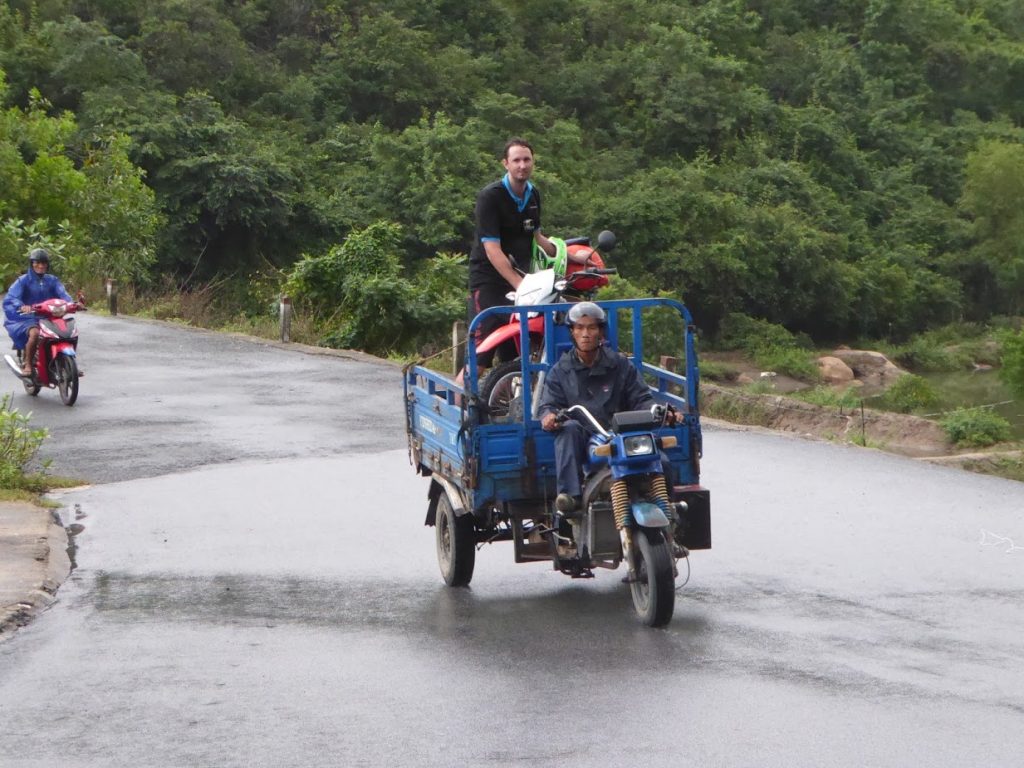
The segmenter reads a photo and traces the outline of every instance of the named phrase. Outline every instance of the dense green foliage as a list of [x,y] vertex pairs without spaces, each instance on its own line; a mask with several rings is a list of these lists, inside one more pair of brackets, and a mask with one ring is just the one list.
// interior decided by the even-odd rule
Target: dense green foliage
[[34,459],[42,443],[48,435],[47,430],[29,427],[29,416],[18,411],[10,406],[11,396],[7,394],[0,398],[0,489],[12,489],[22,487],[25,481],[26,466]]
[[[78,128],[73,116],[66,112],[51,115],[51,105],[35,90],[31,90],[26,108],[10,107],[0,113],[0,279],[5,285],[27,268],[26,253],[37,245],[49,247],[57,258],[57,270],[74,282],[94,273],[129,280],[145,279],[155,255],[154,240],[160,220],[156,212],[153,192],[142,183],[140,171],[129,161],[129,138],[118,133],[97,134],[69,148]],[[0,69],[0,107],[7,92]]]
[[310,311],[328,313],[338,320],[327,324],[333,331],[320,342],[329,347],[365,349],[384,352],[414,348],[443,337],[451,325],[451,318],[465,314],[465,269],[458,258],[444,255],[422,262],[408,279],[402,275],[400,244],[402,235],[396,224],[380,222],[363,230],[351,233],[341,246],[330,249],[324,256],[306,256],[297,263],[285,287],[286,292],[305,304]]
[[[86,253],[132,253],[157,255],[154,269],[175,274],[182,285],[270,265],[288,271],[302,256],[331,259],[349,236],[383,220],[399,226],[401,234],[365,299],[381,309],[406,306],[425,258],[469,251],[474,193],[501,172],[496,153],[508,135],[522,134],[534,141],[548,233],[567,236],[614,228],[622,244],[613,261],[639,290],[683,297],[703,329],[716,333],[724,317],[736,312],[821,339],[860,336],[897,338],[952,321],[1020,313],[1024,286],[1024,9],[1014,0],[593,0],[537,3],[532,0],[310,0],[299,4],[264,0],[10,0],[0,7],[0,63],[9,83],[7,102],[21,114],[63,122],[61,142],[42,146],[62,183],[51,197],[68,203],[91,150],[115,153],[98,179],[144,179],[166,224],[155,230],[143,200],[122,201],[103,225],[101,207],[26,205],[0,212],[57,236],[63,219]],[[366,339],[371,330],[358,317],[345,317],[337,341]],[[16,141],[0,159],[35,166]],[[398,336],[392,327],[376,341],[390,345]]]

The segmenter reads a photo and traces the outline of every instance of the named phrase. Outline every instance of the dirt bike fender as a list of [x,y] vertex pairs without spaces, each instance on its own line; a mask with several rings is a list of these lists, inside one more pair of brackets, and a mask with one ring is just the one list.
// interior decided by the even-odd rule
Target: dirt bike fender
[[[519,340],[520,332],[520,323],[516,322],[511,322],[501,327],[490,334],[481,344],[476,347],[477,354],[489,351],[504,342],[510,339]],[[529,334],[538,334],[543,333],[544,322],[543,317],[529,318],[528,324]]]
[[656,504],[646,501],[636,501],[631,503],[631,509],[634,521],[641,527],[658,528],[668,527],[669,520],[661,509]]

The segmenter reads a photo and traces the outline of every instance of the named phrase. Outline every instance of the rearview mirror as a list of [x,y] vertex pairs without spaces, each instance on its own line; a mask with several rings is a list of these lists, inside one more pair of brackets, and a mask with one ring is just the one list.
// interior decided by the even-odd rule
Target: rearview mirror
[[604,230],[598,234],[597,241],[597,249],[602,252],[607,252],[613,249],[616,244],[616,237],[612,231]]

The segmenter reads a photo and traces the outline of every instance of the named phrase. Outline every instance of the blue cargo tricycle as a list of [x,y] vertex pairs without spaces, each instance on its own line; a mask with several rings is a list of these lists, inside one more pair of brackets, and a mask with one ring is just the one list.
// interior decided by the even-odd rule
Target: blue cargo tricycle
[[[410,459],[417,472],[431,478],[425,524],[435,526],[438,561],[444,581],[451,586],[468,586],[473,576],[476,550],[485,544],[511,540],[516,563],[543,561],[573,578],[592,578],[596,569],[616,569],[625,564],[625,577],[638,615],[648,626],[664,626],[673,617],[679,561],[688,561],[690,551],[711,548],[709,491],[700,485],[702,438],[699,413],[699,376],[692,319],[685,305],[667,298],[598,301],[608,314],[606,343],[628,356],[652,391],[656,404],[651,410],[619,413],[608,430],[578,406],[559,417],[575,419],[592,430],[580,508],[561,513],[555,506],[554,436],[540,427],[535,405],[546,374],[572,342],[563,321],[567,303],[489,308],[474,318],[468,329],[465,384],[417,363],[403,370]],[[521,331],[518,349],[527,351],[516,362],[497,367],[478,383],[474,332],[480,321],[494,312],[511,316]],[[670,408],[677,412],[676,424],[668,426],[664,416]],[[662,344],[671,347],[668,352],[644,350]]]

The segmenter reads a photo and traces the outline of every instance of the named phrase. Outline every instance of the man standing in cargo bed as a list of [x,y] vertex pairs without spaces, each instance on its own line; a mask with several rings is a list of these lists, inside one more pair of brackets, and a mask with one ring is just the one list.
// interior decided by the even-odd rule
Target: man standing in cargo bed
[[[530,180],[534,165],[533,149],[525,139],[512,138],[505,145],[502,163],[507,172],[503,178],[484,187],[477,196],[475,212],[475,236],[470,258],[469,287],[469,321],[486,308],[513,304],[505,295],[519,286],[524,274],[530,272],[534,243],[552,257],[556,252],[555,245],[541,233],[541,195]],[[498,348],[478,355],[478,364],[482,370],[492,365],[494,352],[498,351],[500,360],[510,360],[516,357],[514,343],[509,341]],[[486,319],[476,330],[477,345],[508,318],[501,315]]]

